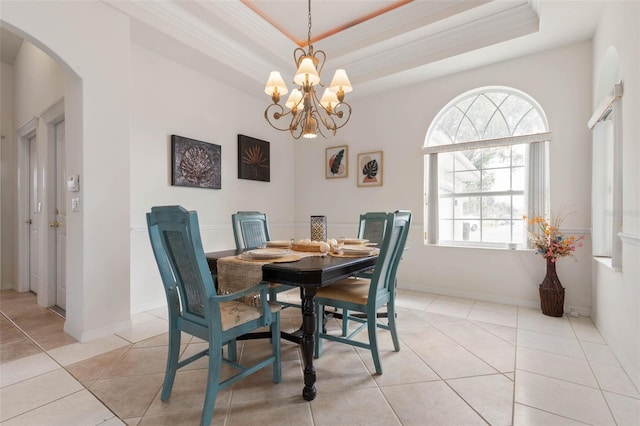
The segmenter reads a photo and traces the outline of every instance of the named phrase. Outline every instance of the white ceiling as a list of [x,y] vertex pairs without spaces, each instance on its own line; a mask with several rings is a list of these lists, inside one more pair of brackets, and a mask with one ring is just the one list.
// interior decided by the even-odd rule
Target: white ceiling
[[[503,0],[313,0],[311,4],[312,20],[311,37],[322,37],[313,43],[315,50],[325,50],[327,58],[322,82],[327,83],[336,68],[345,68],[355,89],[348,97],[362,96],[423,80],[591,38],[596,27],[601,1]],[[307,38],[307,0],[102,0],[113,7],[131,16],[131,36],[133,41],[255,96],[265,96],[262,90],[270,71],[279,70],[287,82],[291,81],[294,72],[293,51],[298,45],[291,38],[305,42]],[[6,42],[2,36],[3,57]]]

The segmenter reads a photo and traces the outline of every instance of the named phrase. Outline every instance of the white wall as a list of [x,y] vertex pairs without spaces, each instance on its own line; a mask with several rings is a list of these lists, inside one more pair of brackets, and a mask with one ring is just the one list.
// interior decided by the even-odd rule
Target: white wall
[[[623,145],[623,212],[613,212],[623,216],[623,246],[622,271],[614,271],[606,263],[593,261],[593,318],[603,336],[637,387],[640,388],[640,169],[640,119],[640,4],[636,2],[610,2],[605,9],[593,42],[594,72],[592,108],[602,100],[602,94],[608,92],[619,77],[625,87],[622,101]],[[612,57],[607,53],[614,48],[619,59],[618,65],[606,62]],[[619,75],[612,75],[611,68],[619,70]]]
[[15,147],[13,135],[13,66],[1,63],[0,68],[0,180],[1,187],[0,196],[0,289],[9,289],[14,287],[17,277],[17,272],[13,266],[17,263],[17,255],[15,251],[16,225],[15,227],[17,209],[5,209],[5,206],[11,206],[16,205],[16,190],[17,186],[15,168]]
[[[239,210],[259,210],[268,213],[272,238],[288,238],[293,234],[294,202],[293,143],[287,134],[272,131],[266,122],[255,117],[261,117],[266,103],[235,90],[138,45],[133,45],[131,53],[132,78],[131,143],[131,293],[132,312],[138,312],[166,304],[160,278],[150,246],[146,226],[146,213],[155,205],[179,204],[198,213],[205,251],[223,250],[235,247],[231,225],[231,214]],[[222,161],[221,190],[171,186],[171,149],[170,138],[172,134],[221,145]],[[237,179],[237,133],[270,141],[271,173],[269,182]]]
[[[363,211],[409,209],[415,214],[408,243],[409,247],[399,272],[399,286],[411,289],[535,307],[539,306],[538,285],[544,277],[546,264],[542,258],[527,251],[518,251],[428,246],[423,245],[423,156],[421,150],[428,127],[435,116],[451,99],[473,88],[490,85],[510,86],[526,92],[539,102],[547,115],[553,139],[550,145],[551,205],[554,211],[562,207],[573,214],[564,221],[566,230],[587,234],[587,247],[578,250],[575,261],[569,257],[558,263],[558,274],[566,290],[565,309],[574,309],[588,315],[591,304],[591,271],[589,242],[590,208],[590,135],[585,124],[590,115],[591,93],[591,45],[589,41],[492,65],[426,82],[378,96],[354,100],[352,121],[331,141],[296,143],[296,187],[297,221],[308,221],[308,214],[324,214],[328,216],[329,234],[355,234],[357,217]],[[354,167],[358,152],[384,150],[384,186],[357,188]],[[322,164],[325,146],[349,144],[349,178],[325,180]]]
[[[80,174],[81,192],[73,194],[80,197],[80,211],[69,214],[67,225],[67,317],[64,330],[79,340],[86,340],[127,327],[130,323],[130,282],[129,133],[129,19],[101,2],[76,2],[52,1],[48,2],[3,2],[1,23],[38,47],[55,59],[65,72],[66,175]],[[16,110],[22,111],[16,104]]]

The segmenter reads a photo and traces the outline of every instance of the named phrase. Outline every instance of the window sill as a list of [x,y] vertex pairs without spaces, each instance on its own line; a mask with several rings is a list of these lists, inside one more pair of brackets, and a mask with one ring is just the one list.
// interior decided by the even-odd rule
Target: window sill
[[609,257],[592,257],[593,261],[612,271],[612,272],[616,272],[620,273],[622,272],[622,268],[618,267],[613,267],[612,264],[612,259]]
[[535,250],[533,249],[521,247],[513,248],[505,247],[504,245],[488,246],[484,246],[470,245],[451,243],[447,243],[429,244],[425,241],[425,246],[439,247],[452,248],[473,249],[488,250],[507,251],[516,252],[535,252]]

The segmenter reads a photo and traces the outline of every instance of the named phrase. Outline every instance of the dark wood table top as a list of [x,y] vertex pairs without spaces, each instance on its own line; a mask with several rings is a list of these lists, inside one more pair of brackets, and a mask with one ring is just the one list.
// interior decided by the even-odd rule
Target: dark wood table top
[[[301,287],[323,287],[353,275],[374,268],[378,256],[360,257],[340,257],[328,256],[322,257],[312,256],[303,258],[298,261],[283,263],[270,263],[263,265],[263,280]],[[212,273],[217,273],[217,260],[223,257],[233,256],[242,252],[233,249],[206,253],[206,257]]]

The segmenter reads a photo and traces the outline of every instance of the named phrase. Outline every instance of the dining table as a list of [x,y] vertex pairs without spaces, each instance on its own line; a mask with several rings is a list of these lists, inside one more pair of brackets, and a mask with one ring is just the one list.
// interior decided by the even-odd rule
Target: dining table
[[[262,281],[266,282],[283,284],[301,288],[302,323],[300,343],[304,370],[304,385],[302,393],[303,398],[308,401],[315,400],[317,393],[316,384],[316,371],[313,363],[315,343],[316,318],[318,314],[315,309],[315,298],[317,289],[328,286],[343,279],[373,269],[377,260],[377,254],[361,257],[337,256],[326,254],[322,256],[315,256],[303,257],[296,261],[280,263],[276,262],[262,264]],[[220,259],[231,256],[238,256],[243,251],[233,250],[223,250],[204,254],[214,277],[217,273],[217,264]],[[249,286],[257,283],[246,283]]]

